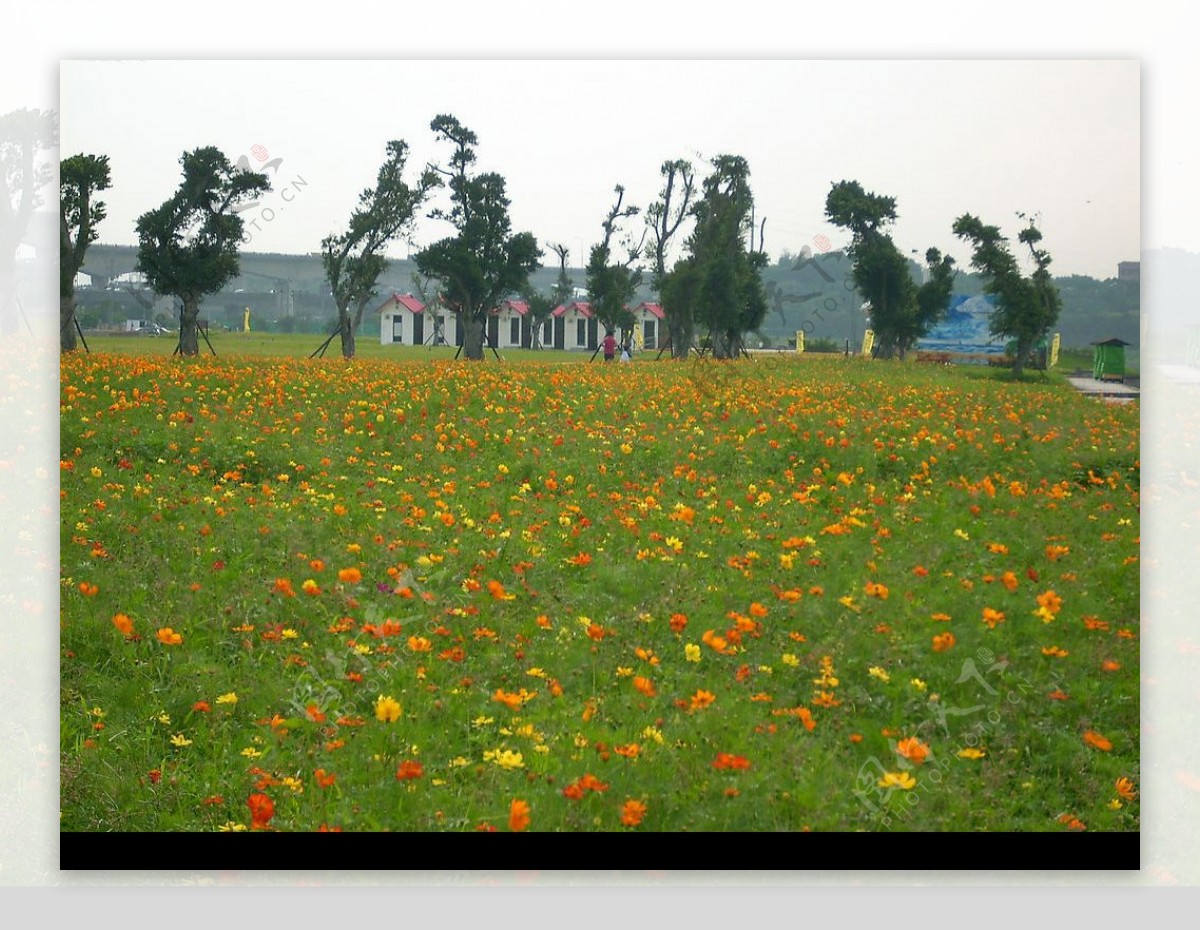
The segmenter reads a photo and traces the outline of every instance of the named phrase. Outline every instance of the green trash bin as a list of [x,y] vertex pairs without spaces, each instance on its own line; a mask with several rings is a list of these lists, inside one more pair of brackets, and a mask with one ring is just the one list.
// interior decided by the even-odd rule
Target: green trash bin
[[1102,381],[1108,380],[1123,382],[1125,377],[1125,347],[1130,344],[1118,338],[1112,338],[1094,343],[1093,378]]

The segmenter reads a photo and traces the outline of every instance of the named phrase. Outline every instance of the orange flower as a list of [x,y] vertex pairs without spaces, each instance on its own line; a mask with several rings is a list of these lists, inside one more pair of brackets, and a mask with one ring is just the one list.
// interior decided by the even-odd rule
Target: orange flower
[[582,789],[598,792],[602,792],[608,789],[608,784],[600,781],[589,772],[579,779],[578,783]]
[[1115,781],[1115,788],[1119,796],[1130,802],[1136,798],[1136,791],[1133,783],[1129,778],[1121,777]]
[[351,567],[339,570],[338,575],[338,580],[343,583],[350,584],[356,584],[362,581],[362,572],[357,568]]
[[632,743],[627,745],[615,746],[612,748],[617,754],[630,759],[636,759],[640,753],[640,745],[636,743]]
[[77,589],[85,596],[91,597],[96,595],[99,590],[98,586],[92,583],[86,582],[80,582]]
[[1054,700],[1065,700],[1069,699],[1069,695],[1057,688],[1055,691],[1048,693],[1048,697]]
[[880,599],[887,599],[889,592],[888,588],[884,584],[873,582],[867,582],[864,589],[867,596],[876,597]]
[[1017,576],[1011,571],[1005,571],[1000,578],[1001,583],[1011,592],[1016,590],[1019,584]]
[[921,742],[915,737],[911,737],[899,741],[896,748],[898,753],[905,758],[919,765],[924,762],[929,752],[929,747]]
[[530,815],[530,808],[527,802],[519,799],[515,799],[510,803],[509,825],[509,829],[514,832],[520,832],[525,830],[529,825],[531,820]]
[[181,634],[177,633],[170,627],[166,627],[158,630],[156,635],[158,640],[165,645],[178,645],[182,643],[183,639]]
[[749,608],[749,612],[752,616],[762,618],[768,616],[768,608],[760,603],[756,602],[752,602]]
[[622,825],[630,827],[636,827],[641,823],[647,811],[647,806],[642,802],[628,798],[623,804],[621,814],[621,821]]
[[132,619],[122,613],[117,613],[112,619],[113,624],[122,634],[128,638],[135,636]]
[[192,705],[192,711],[206,713],[211,712],[211,705],[206,701],[201,700],[196,702]]
[[996,625],[1004,621],[1005,617],[1004,613],[989,607],[984,607],[982,617],[983,621],[990,629],[994,629]]
[[578,782],[574,782],[563,789],[562,794],[569,799],[574,800],[578,800],[582,798],[584,794],[584,787]]
[[396,773],[396,779],[401,781],[416,779],[422,777],[424,773],[423,766],[420,762],[412,760],[405,760],[401,764]]
[[314,776],[317,783],[321,788],[327,788],[333,785],[336,779],[335,775],[326,772],[322,767],[314,771]]
[[1063,556],[1069,553],[1070,550],[1068,546],[1052,545],[1045,546],[1045,553],[1048,559],[1052,561],[1056,561]]
[[307,594],[314,596],[318,595],[322,592],[319,586],[313,579],[306,579],[301,586],[303,591]]
[[716,698],[715,694],[704,690],[699,690],[690,698],[690,709],[693,710],[703,709],[715,702]]
[[680,613],[673,613],[670,618],[669,624],[672,632],[679,633],[687,626],[688,620],[687,615]]
[[647,697],[652,697],[656,696],[656,691],[653,683],[650,679],[640,676],[636,676],[633,680],[634,687],[642,694]]
[[1086,730],[1083,735],[1084,742],[1102,751],[1106,752],[1112,750],[1112,743],[1098,732],[1091,730]]
[[936,635],[932,638],[932,647],[934,652],[943,652],[948,650],[954,646],[956,642],[955,636],[951,633],[947,633]]
[[270,820],[274,817],[274,803],[270,797],[260,792],[249,796],[247,803],[250,809],[252,821],[251,829],[268,829]]
[[502,583],[495,579],[489,580],[486,587],[489,594],[493,599],[500,600],[514,600],[515,596],[509,595]]
[[1115,671],[1120,669],[1120,663],[1112,660],[1107,660],[1102,663],[1101,668],[1105,671]]
[[938,612],[931,614],[931,619],[935,621],[946,622],[951,621],[951,616],[947,614]]

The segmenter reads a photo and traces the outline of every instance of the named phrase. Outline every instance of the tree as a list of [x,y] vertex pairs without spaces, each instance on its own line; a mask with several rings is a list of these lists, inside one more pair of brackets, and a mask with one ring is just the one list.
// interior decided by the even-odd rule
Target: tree
[[179,352],[193,356],[199,352],[198,319],[201,298],[218,291],[239,272],[238,246],[242,239],[245,224],[233,208],[271,188],[266,175],[237,169],[216,147],[209,146],[184,153],[180,160],[184,177],[174,197],[138,218],[139,251],[136,266],[156,293],[181,300]]
[[638,215],[640,209],[635,206],[622,206],[625,190],[620,184],[614,190],[616,200],[602,224],[603,239],[591,249],[586,270],[586,284],[590,306],[596,318],[603,324],[606,334],[610,334],[619,328],[628,330],[635,322],[632,311],[627,306],[641,282],[641,270],[633,266],[641,257],[642,241],[636,247],[628,237],[623,242],[627,253],[624,261],[614,261],[612,254],[612,238],[616,231],[620,220]]
[[852,278],[858,291],[870,304],[871,323],[880,357],[901,357],[945,314],[949,302],[953,260],[932,248],[926,254],[931,279],[919,289],[912,277],[908,261],[884,229],[897,219],[895,198],[866,192],[857,181],[840,181],[832,186],[826,202],[826,216],[832,223],[852,232],[852,241],[847,253],[853,262]]
[[83,266],[87,247],[98,239],[98,224],[106,217],[106,205],[94,197],[97,193],[109,189],[111,182],[108,157],[80,154],[62,160],[60,168],[60,347],[65,353],[76,349],[76,338],[74,279]]
[[475,159],[476,135],[451,115],[438,115],[430,124],[437,138],[455,145],[448,169],[434,168],[449,179],[451,210],[433,210],[431,218],[447,220],[454,226],[457,235],[442,239],[419,252],[415,257],[419,272],[441,281],[443,298],[459,320],[463,333],[463,352],[468,360],[482,360],[487,315],[506,295],[519,293],[527,287],[529,275],[538,267],[541,250],[530,232],[512,233],[504,180],[498,173],[470,174],[469,170]]
[[26,235],[34,209],[40,204],[40,192],[52,179],[52,163],[43,160],[43,153],[52,151],[58,142],[56,115],[51,111],[23,109],[10,112],[0,117],[0,335],[17,330],[16,264],[18,247]]
[[984,292],[994,298],[995,304],[989,327],[991,334],[1016,340],[1012,376],[1019,379],[1037,344],[1057,321],[1062,308],[1061,297],[1049,273],[1050,255],[1037,245],[1043,237],[1031,218],[1017,239],[1029,248],[1035,269],[1025,278],[998,227],[987,225],[971,214],[963,214],[953,224],[953,234],[973,244],[972,265],[984,278]]
[[653,258],[651,287],[658,294],[665,313],[672,356],[676,358],[686,358],[690,350],[692,338],[693,322],[689,312],[690,304],[677,298],[668,303],[662,295],[667,276],[667,256],[670,243],[691,211],[695,174],[693,166],[685,159],[663,162],[660,171],[664,182],[658,200],[647,208],[646,221],[651,231],[652,241],[650,252]]
[[755,249],[753,218],[754,203],[749,184],[749,165],[741,156],[720,155],[712,161],[713,170],[703,183],[703,195],[694,208],[696,224],[688,243],[690,255],[671,272],[681,278],[666,285],[671,313],[689,313],[694,320],[707,328],[714,354],[718,358],[734,358],[742,351],[744,335],[762,325],[769,309],[760,274],[768,262],[760,240]]
[[387,158],[379,170],[375,187],[362,191],[346,232],[328,235],[322,242],[323,264],[337,310],[343,357],[351,359],[355,354],[355,333],[362,320],[366,305],[377,293],[378,280],[387,266],[383,251],[390,242],[412,226],[414,214],[439,181],[431,169],[426,169],[414,188],[409,186],[402,178],[408,154],[408,145],[400,139],[387,142]]

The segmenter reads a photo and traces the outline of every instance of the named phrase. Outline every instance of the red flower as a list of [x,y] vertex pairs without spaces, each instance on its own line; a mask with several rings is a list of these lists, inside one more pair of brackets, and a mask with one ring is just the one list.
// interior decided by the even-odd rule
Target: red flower
[[400,766],[396,774],[397,780],[407,780],[420,778],[424,774],[423,765],[419,762],[411,760],[405,760]]
[[267,829],[275,813],[273,800],[268,796],[261,793],[251,794],[247,802],[251,812],[252,824],[252,829]]
[[712,764],[714,768],[721,770],[745,770],[750,768],[751,764],[744,756],[736,755],[722,752],[718,754],[716,758]]

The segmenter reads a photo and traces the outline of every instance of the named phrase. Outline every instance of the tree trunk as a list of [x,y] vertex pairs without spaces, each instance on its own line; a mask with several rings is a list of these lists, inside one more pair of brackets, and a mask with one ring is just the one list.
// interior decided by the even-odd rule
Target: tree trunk
[[482,360],[484,356],[484,340],[485,320],[473,318],[468,319],[464,318],[462,322],[464,328],[463,351],[463,357],[468,360]]
[[355,357],[356,346],[355,341],[355,328],[348,310],[342,309],[339,312],[339,321],[341,341],[341,348],[343,357],[349,359]]
[[16,243],[9,245],[9,239],[5,236],[5,241],[0,244],[0,334],[7,335],[15,333],[19,327],[18,322],[16,283]]
[[180,330],[179,349],[182,356],[194,356],[199,354],[199,334],[198,330],[199,298],[192,296],[184,296],[180,320]]
[[73,294],[68,294],[60,297],[60,348],[62,352],[73,352],[77,347],[75,316],[75,299]]
[[676,318],[668,318],[668,331],[671,348],[672,358],[686,360],[690,354],[692,331],[687,321]]

